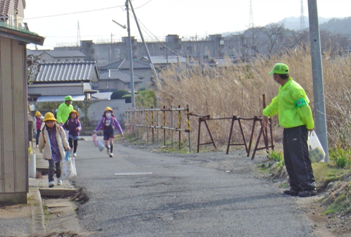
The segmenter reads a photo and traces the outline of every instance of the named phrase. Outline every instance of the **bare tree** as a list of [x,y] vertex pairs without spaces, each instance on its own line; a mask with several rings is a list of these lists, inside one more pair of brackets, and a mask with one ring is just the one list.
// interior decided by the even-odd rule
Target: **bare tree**
[[28,85],[32,84],[36,77],[39,72],[39,70],[40,56],[28,55],[27,58],[27,83]]

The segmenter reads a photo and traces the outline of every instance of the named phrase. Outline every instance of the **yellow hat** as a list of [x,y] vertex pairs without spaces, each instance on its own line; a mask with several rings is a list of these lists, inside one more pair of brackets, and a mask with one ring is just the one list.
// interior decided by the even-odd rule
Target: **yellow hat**
[[71,114],[72,113],[76,113],[77,116],[79,116],[79,113],[75,110],[73,110],[69,113]]
[[38,111],[36,111],[35,114],[35,116],[38,116],[42,114]]
[[55,118],[53,113],[49,112],[47,112],[44,117],[44,122],[49,121],[56,121],[56,118]]
[[112,108],[110,107],[106,107],[104,111],[104,112],[109,111],[113,112]]

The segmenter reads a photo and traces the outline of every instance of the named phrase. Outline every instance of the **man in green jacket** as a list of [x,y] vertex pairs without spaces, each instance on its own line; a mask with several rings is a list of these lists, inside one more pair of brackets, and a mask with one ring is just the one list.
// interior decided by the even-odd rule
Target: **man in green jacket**
[[69,117],[69,115],[74,108],[71,103],[72,103],[73,98],[69,95],[68,95],[66,96],[65,97],[65,102],[61,103],[58,108],[56,116],[57,118],[57,122],[62,125],[64,124]]
[[303,88],[289,76],[289,67],[283,63],[276,63],[269,75],[273,75],[274,81],[280,85],[278,95],[272,99],[271,103],[263,110],[263,127],[266,128],[268,123],[268,117],[278,114],[279,124],[284,128],[283,137],[283,141],[284,159],[290,182],[290,190],[285,190],[284,194],[295,196],[305,197],[317,195],[316,185],[311,164],[309,157],[307,142],[308,132],[314,130],[314,123],[311,109],[309,105],[309,100]]

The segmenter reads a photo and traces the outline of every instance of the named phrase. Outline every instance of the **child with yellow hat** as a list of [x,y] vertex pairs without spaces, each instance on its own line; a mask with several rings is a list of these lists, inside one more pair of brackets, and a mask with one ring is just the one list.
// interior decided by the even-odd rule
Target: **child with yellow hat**
[[49,170],[48,174],[49,184],[49,188],[54,187],[54,171],[56,168],[57,185],[62,185],[61,174],[61,162],[65,157],[65,153],[64,149],[69,151],[70,149],[65,133],[64,129],[57,123],[53,113],[49,112],[45,114],[44,119],[45,125],[41,131],[42,135],[39,138],[39,149],[42,154],[43,152],[43,158],[49,161]]
[[76,157],[77,155],[76,153],[78,145],[79,133],[81,129],[81,124],[78,117],[79,117],[79,113],[75,110],[72,110],[69,115],[69,119],[64,123],[63,127],[64,129],[69,131],[69,137],[68,141],[71,148],[72,149],[73,147],[73,156]]
[[124,135],[121,127],[114,115],[113,112],[112,108],[108,107],[106,107],[103,114],[102,118],[97,126],[94,131],[95,132],[101,128],[103,129],[103,134],[104,138],[105,146],[107,149],[107,153],[112,159],[113,155],[113,148],[114,130],[115,126],[123,138],[125,136]]
[[38,111],[36,111],[34,117],[34,125],[36,129],[36,147],[38,148],[40,132],[41,130],[43,119],[43,118],[40,112]]

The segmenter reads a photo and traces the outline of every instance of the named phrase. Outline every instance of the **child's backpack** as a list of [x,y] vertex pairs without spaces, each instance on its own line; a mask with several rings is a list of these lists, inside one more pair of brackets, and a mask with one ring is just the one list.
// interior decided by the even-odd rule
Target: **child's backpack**
[[[100,130],[103,130],[104,128],[106,117],[107,116],[103,116],[102,126],[101,126]],[[111,119],[113,120],[115,118],[112,114]]]

